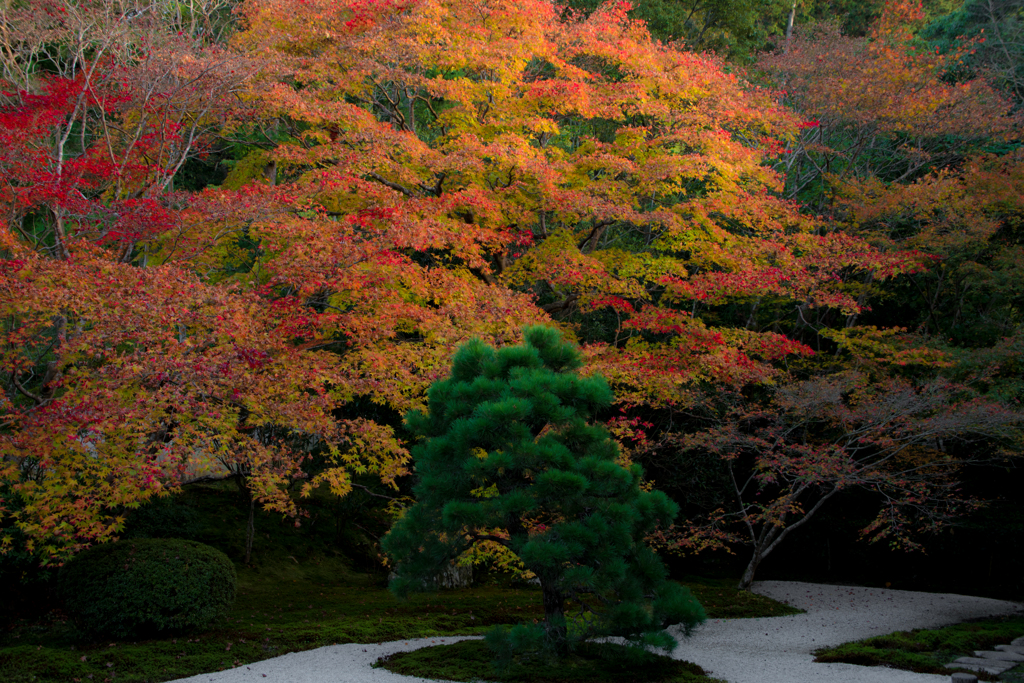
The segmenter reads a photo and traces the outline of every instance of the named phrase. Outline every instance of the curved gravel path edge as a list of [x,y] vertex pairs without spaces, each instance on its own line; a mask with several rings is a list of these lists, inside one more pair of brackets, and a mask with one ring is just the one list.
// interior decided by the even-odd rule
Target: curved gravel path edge
[[[980,597],[779,581],[755,582],[753,591],[805,610],[805,614],[751,619],[711,619],[690,638],[682,641],[672,656],[700,664],[710,675],[735,683],[948,683],[950,676],[919,674],[880,667],[814,663],[812,650],[900,630],[940,627],[976,618],[1024,613],[1024,605]],[[174,683],[421,683],[428,680],[404,676],[371,667],[379,657],[396,652],[468,639],[464,637],[440,637],[372,644],[346,644],[293,653],[220,672],[179,679]]]

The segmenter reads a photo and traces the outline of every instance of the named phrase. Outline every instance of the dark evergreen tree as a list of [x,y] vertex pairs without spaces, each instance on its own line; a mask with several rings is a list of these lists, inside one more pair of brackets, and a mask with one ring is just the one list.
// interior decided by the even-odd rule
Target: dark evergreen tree
[[423,439],[412,449],[418,479],[415,502],[382,542],[397,566],[391,589],[398,596],[430,587],[435,576],[472,545],[485,540],[497,541],[515,553],[540,580],[546,621],[492,632],[487,639],[501,660],[517,653],[542,650],[562,656],[588,636],[620,635],[635,647],[672,649],[677,642],[664,627],[679,623],[687,635],[706,615],[687,589],[669,580],[661,560],[641,540],[658,525],[671,524],[679,508],[662,492],[642,490],[640,465],[621,466],[617,444],[603,427],[589,423],[597,410],[608,406],[614,396],[602,377],[581,378],[576,372],[581,363],[578,351],[553,329],[533,326],[525,331],[526,344],[496,351],[478,340],[469,342],[456,353],[450,378],[435,383],[428,392],[429,413],[412,412],[405,418],[412,431]]

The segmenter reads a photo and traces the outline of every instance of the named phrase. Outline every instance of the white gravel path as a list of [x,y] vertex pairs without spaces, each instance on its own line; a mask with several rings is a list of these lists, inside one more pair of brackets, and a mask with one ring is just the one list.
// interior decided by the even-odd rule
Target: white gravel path
[[806,610],[805,614],[768,618],[725,620],[709,620],[693,638],[682,642],[672,655],[699,664],[712,675],[732,683],[902,683],[949,682],[950,676],[919,674],[880,667],[815,663],[810,653],[816,649],[901,630],[939,627],[974,618],[1022,612],[1022,606],[1016,603],[976,597],[869,588],[836,586],[796,582],[766,581],[754,584],[756,592]]
[[[950,676],[918,674],[879,667],[813,663],[812,650],[898,630],[943,626],[974,618],[1024,612],[1020,604],[978,597],[791,582],[769,581],[755,583],[754,591],[806,610],[804,614],[782,617],[707,621],[690,639],[683,640],[672,656],[698,663],[711,675],[734,683],[948,683]],[[225,671],[179,679],[177,683],[418,683],[427,679],[400,676],[371,666],[381,655],[464,639],[458,637],[418,639],[377,644],[345,644],[294,653]]]

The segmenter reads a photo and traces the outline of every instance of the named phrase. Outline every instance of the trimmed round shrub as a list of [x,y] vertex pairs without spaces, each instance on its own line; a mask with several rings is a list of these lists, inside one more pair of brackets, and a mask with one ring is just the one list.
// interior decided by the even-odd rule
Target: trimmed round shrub
[[59,577],[60,592],[71,615],[80,629],[91,635],[123,639],[145,637],[164,632],[203,627],[224,614],[234,600],[237,580],[234,566],[225,554],[211,547],[197,542],[178,539],[131,539],[94,547],[80,553],[61,569]]

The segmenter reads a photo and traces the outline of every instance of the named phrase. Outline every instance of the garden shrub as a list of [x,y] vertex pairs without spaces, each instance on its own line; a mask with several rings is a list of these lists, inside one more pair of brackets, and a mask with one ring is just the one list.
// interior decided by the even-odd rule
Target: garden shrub
[[82,552],[61,569],[59,578],[60,590],[68,610],[80,629],[90,635],[124,639],[150,636],[162,632],[201,628],[224,614],[234,600],[237,580],[235,569],[228,557],[216,549],[197,542],[179,539],[131,539],[94,547]]

